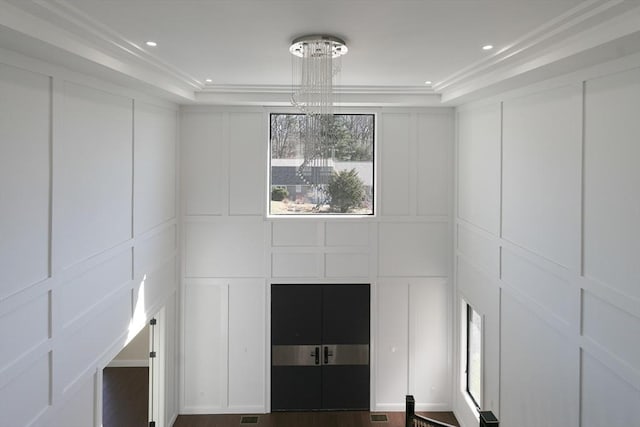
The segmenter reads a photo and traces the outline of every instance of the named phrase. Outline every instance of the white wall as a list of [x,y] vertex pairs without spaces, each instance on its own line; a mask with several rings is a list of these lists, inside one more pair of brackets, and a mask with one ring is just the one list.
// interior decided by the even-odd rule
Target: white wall
[[[62,427],[99,425],[101,417],[101,370],[154,313],[177,298],[176,146],[177,108],[127,90],[3,50],[0,54],[0,260],[0,409],[2,426],[39,426]],[[175,327],[171,327],[169,353],[176,352]],[[166,406],[176,415],[175,393]],[[171,321],[175,323],[178,314],[174,308]],[[174,372],[171,387],[178,387]]]
[[420,409],[450,409],[451,300],[450,217],[453,145],[453,118],[452,109],[377,110],[378,206],[378,217],[361,219],[285,218],[266,219],[269,110],[238,108],[183,107],[181,118],[181,151],[183,226],[183,295],[181,413],[265,412],[270,410],[269,382],[270,366],[270,283],[372,283],[372,410],[404,409],[404,394],[413,393]]
[[[640,282],[640,228],[637,223],[640,218],[640,153],[638,112],[640,108],[640,68],[609,64],[458,109],[456,243],[455,255],[456,307],[466,300],[484,316],[484,331],[482,408],[495,411],[504,427],[640,425]],[[456,369],[454,411],[464,427],[478,424],[462,393],[463,369]],[[462,346],[457,344],[456,357],[459,361]],[[460,320],[455,333],[460,337]]]

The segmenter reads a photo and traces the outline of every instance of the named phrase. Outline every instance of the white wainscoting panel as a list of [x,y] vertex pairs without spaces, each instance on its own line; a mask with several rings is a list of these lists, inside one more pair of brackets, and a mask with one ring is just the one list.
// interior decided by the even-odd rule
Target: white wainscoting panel
[[371,410],[404,410],[404,397],[407,393],[408,388],[409,326],[408,318],[409,302],[409,287],[407,282],[387,281],[380,281],[377,285],[377,321],[375,385],[376,406]]
[[185,242],[186,277],[264,277],[265,263],[264,249],[265,233],[264,224],[261,219],[254,221],[245,221],[247,220],[204,223],[189,223],[184,226]]
[[44,354],[2,388],[0,388],[0,412],[3,416],[1,421],[3,426],[29,426],[48,408],[50,401],[50,354]]
[[226,170],[228,161],[223,139],[223,113],[182,111],[180,122],[181,137],[180,145],[182,197],[185,215],[220,215],[227,209],[226,192],[223,184],[227,183]]
[[500,103],[471,110],[458,112],[458,152],[457,156],[458,168],[457,211],[458,217],[496,235],[499,235],[500,213],[500,189],[501,111]]
[[346,221],[342,222],[328,221],[325,225],[325,244],[328,246],[362,246],[366,247],[370,245],[370,224],[363,222]]
[[640,301],[640,230],[637,223],[640,216],[640,168],[637,163],[640,158],[640,146],[638,139],[640,124],[637,113],[640,109],[640,73],[635,69],[626,73],[616,74],[587,82],[585,96],[585,187],[584,204],[585,208],[584,227],[584,271],[586,275],[613,287],[617,290]]
[[54,247],[57,263],[61,268],[65,268],[118,244],[132,237],[132,122],[133,118],[132,99],[65,81],[63,90],[61,138],[54,143],[53,149],[54,161],[57,166],[53,171],[54,195]]
[[364,278],[369,276],[370,264],[369,266],[370,256],[368,253],[327,253],[325,256],[325,277]]
[[97,409],[94,404],[96,397],[96,384],[95,375],[93,375],[74,391],[72,395],[67,397],[60,407],[56,409],[51,419],[47,421],[47,427],[88,427],[94,425],[95,415],[94,411]]
[[583,352],[582,361],[582,422],[581,427],[621,426],[635,426],[640,425],[640,390],[634,387],[587,353]]
[[317,277],[321,276],[321,270],[322,254],[316,253],[297,253],[272,253],[271,266],[272,277],[277,278],[294,278]]
[[578,427],[578,408],[579,360],[577,352],[563,335],[537,316],[526,306],[514,298],[507,292],[503,291],[501,309],[501,389],[501,426],[537,427],[546,425]]
[[139,234],[175,217],[176,203],[176,154],[177,112],[171,109],[163,108],[137,101],[135,105],[134,140],[134,234]]
[[251,281],[232,281],[229,287],[229,379],[229,408],[244,412],[250,412],[265,411],[265,362],[266,356],[265,341],[266,329],[265,325],[266,295],[266,289],[264,280],[253,280]]
[[385,277],[445,276],[449,275],[449,260],[448,251],[451,239],[447,223],[379,223],[379,275]]
[[165,262],[171,256],[175,253],[177,246],[177,230],[175,225],[170,225],[157,233],[145,239],[138,240],[134,252],[134,271],[136,276],[142,274],[149,272],[157,268],[159,263]]
[[585,291],[583,298],[583,315],[582,325],[583,335],[593,341],[633,367],[636,371],[640,372],[640,319],[600,299]]
[[472,261],[475,265],[488,273],[493,277],[498,277],[499,273],[500,251],[498,242],[493,240],[475,229],[458,224],[457,231],[457,251],[467,259]]
[[93,268],[83,272],[67,281],[63,282],[60,288],[60,319],[64,328],[76,319],[90,310],[94,309],[101,300],[118,288],[118,284],[123,285],[132,279],[132,255],[131,250],[127,249]]
[[409,301],[409,393],[413,395],[418,402],[429,402],[429,407],[419,409],[440,410],[446,410],[449,406],[451,390],[451,370],[449,336],[450,313],[448,283],[445,277],[435,279],[414,279],[409,285],[408,295]]
[[311,247],[320,245],[318,235],[318,222],[310,220],[280,220],[272,222],[272,244],[274,247],[285,246]]
[[545,270],[507,250],[503,248],[501,270],[502,280],[523,294],[531,298],[567,325],[578,324],[579,312],[579,294],[571,284]]
[[261,215],[265,212],[267,151],[268,146],[267,133],[265,128],[266,122],[262,113],[229,113],[229,215]]
[[502,234],[504,238],[574,271],[578,271],[580,266],[581,158],[582,136],[582,85],[569,85],[507,101],[503,105],[503,221]]
[[411,194],[410,185],[411,139],[411,117],[409,113],[386,113],[381,116],[382,135],[379,148],[381,169],[379,177],[379,188],[381,189],[379,206],[382,214],[386,216],[393,215],[409,215]]
[[30,285],[45,279],[49,276],[49,239],[50,135],[51,93],[50,80],[47,76],[0,64],[0,205],[2,209],[0,227],[0,300]]
[[449,110],[449,114],[417,114],[418,133],[417,142],[417,215],[447,215],[449,211],[450,196],[452,185],[451,166],[453,133],[454,129],[453,122],[453,112]]
[[0,372],[3,372],[7,367],[29,351],[35,349],[49,338],[50,319],[49,300],[49,292],[42,294],[26,303],[15,308],[11,311],[0,316],[0,340],[3,344],[0,347]]
[[228,300],[227,285],[222,283],[212,283],[204,285],[189,284],[185,286],[185,305],[183,330],[184,348],[183,364],[184,372],[184,392],[183,396],[185,409],[192,412],[210,413],[216,409],[227,407],[227,356],[226,345],[228,337]]

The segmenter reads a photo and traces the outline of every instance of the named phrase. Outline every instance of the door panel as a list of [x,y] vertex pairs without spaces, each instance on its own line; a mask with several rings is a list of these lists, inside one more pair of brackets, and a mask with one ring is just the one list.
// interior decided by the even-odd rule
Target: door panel
[[272,285],[272,368],[271,389],[272,411],[297,410],[369,409],[370,370],[369,366],[370,306],[370,294],[369,285]]

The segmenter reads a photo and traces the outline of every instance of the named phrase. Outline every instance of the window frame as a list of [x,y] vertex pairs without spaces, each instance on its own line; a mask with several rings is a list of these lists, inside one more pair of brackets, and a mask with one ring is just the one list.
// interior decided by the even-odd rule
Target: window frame
[[[464,390],[467,396],[475,406],[475,409],[479,411],[481,409],[482,389],[482,376],[483,352],[483,324],[484,324],[482,315],[469,304],[465,302],[466,311],[465,318],[465,332],[466,330],[465,351],[466,357],[464,381],[465,386]],[[474,396],[469,387],[470,380],[471,340],[471,333],[470,333],[473,315],[475,313],[480,322],[480,329],[478,334],[480,351],[480,362],[479,366],[480,372],[479,384],[480,390],[480,396]]]
[[268,129],[267,136],[267,163],[266,218],[270,220],[276,220],[292,218],[328,219],[333,218],[338,220],[359,219],[369,220],[378,217],[378,167],[377,162],[378,138],[378,116],[377,112],[369,110],[351,110],[334,113],[334,116],[371,116],[373,121],[372,140],[373,144],[371,166],[372,164],[371,207],[371,213],[334,213],[326,212],[314,214],[315,213],[289,214],[275,214],[271,212],[272,170],[272,151],[271,147],[272,137],[272,132],[271,121],[273,115],[283,115],[300,116],[305,115],[297,111],[293,111],[286,109],[275,109],[267,112],[266,116]]

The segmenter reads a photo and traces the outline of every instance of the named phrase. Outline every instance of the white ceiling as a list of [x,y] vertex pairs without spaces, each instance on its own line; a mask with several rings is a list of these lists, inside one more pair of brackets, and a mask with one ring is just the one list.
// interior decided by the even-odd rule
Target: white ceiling
[[[542,48],[570,25],[583,24],[603,6],[614,2],[607,0],[34,0],[0,0],[0,13],[3,5],[13,16],[0,24],[19,32],[29,32],[40,40],[143,81],[158,86],[167,78],[178,86],[197,92],[278,88],[291,84],[291,62],[288,48],[292,39],[300,35],[320,33],[336,35],[347,42],[350,51],[344,58],[339,84],[344,86],[402,92],[413,89],[425,93],[444,92],[460,78],[505,61],[524,51],[536,52],[534,47]],[[33,18],[33,23],[15,24],[16,17],[25,20]],[[116,59],[112,61],[98,58],[95,51]],[[157,41],[158,47],[152,48],[144,45],[147,40]],[[484,51],[480,48],[486,44],[495,45],[494,51]],[[433,89],[424,85],[425,80],[433,81]],[[70,40],[85,44],[84,48],[73,45]]]

